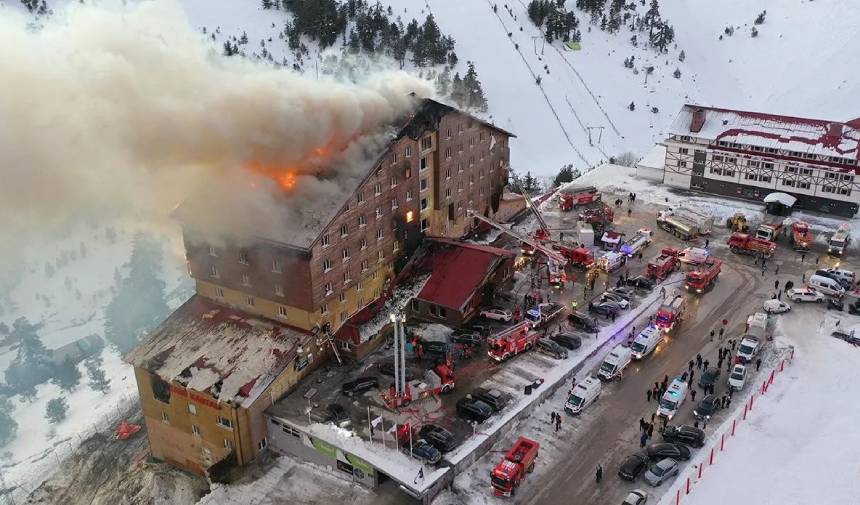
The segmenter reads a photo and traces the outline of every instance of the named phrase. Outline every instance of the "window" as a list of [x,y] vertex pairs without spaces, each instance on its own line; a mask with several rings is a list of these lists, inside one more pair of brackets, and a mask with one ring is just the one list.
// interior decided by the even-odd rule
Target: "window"
[[810,184],[807,182],[798,182],[797,181],[796,186],[798,189],[808,189],[810,188]]
[[376,236],[377,240],[382,240],[384,237],[384,232],[382,228],[378,228],[376,231]]
[[834,193],[836,192],[836,188],[835,186],[827,185],[823,185],[822,188],[822,192],[827,193]]
[[450,179],[451,177],[451,169],[450,167],[446,167],[445,173],[446,179]]
[[412,169],[411,166],[409,167],[407,167],[404,172],[404,177],[407,179],[411,178],[412,173]]
[[451,188],[446,188],[445,193],[446,191],[446,198],[451,198]]
[[224,296],[224,291],[222,287],[216,287],[215,290],[215,296],[219,298],[223,298]]
[[462,133],[464,128],[462,123],[458,124],[458,133]]
[[197,415],[197,409],[195,404],[189,403],[188,405],[187,403],[188,412],[193,415]]
[[469,177],[469,182],[470,186],[474,184],[474,174],[470,174]]
[[280,260],[277,258],[273,258],[272,263],[272,271],[275,273],[281,273],[282,271],[282,266]]
[[795,181],[791,179],[783,179],[782,181],[782,185],[787,186],[789,186],[793,187],[795,185]]
[[374,271],[371,276],[372,279],[375,280],[378,278],[378,271]]
[[759,182],[762,182],[767,183],[771,182],[771,176],[767,175],[759,175]]
[[429,221],[425,218],[421,220],[421,230],[422,232],[428,229],[429,229]]
[[804,175],[812,175],[812,169],[807,168],[803,168],[802,170],[801,168],[801,174]]
[[463,171],[463,163],[459,161],[457,163],[458,173],[462,173]]
[[429,165],[428,161],[426,157],[421,157],[419,163],[420,171],[427,169]]
[[344,248],[342,251],[342,261],[345,262],[349,260],[350,258],[349,248]]
[[444,307],[440,307],[438,308],[439,314],[439,316],[444,318],[447,317],[447,311]]
[[843,188],[839,189],[839,194],[847,196],[850,196],[851,192],[851,189],[847,188]]
[[411,210],[409,210],[406,214],[406,221],[407,223],[411,223],[414,219],[414,212]]
[[427,198],[422,198],[420,202],[420,209],[423,211],[427,209],[428,207],[428,202]]
[[752,168],[759,168],[760,164],[758,161],[753,161],[751,160],[747,162],[747,165]]
[[785,167],[785,172],[788,173],[796,173],[797,171],[797,167],[791,166],[787,166],[789,167]]
[[462,153],[463,151],[463,143],[461,142],[459,143],[458,144],[458,152]]
[[346,301],[346,297],[345,293],[341,293],[339,296],[339,301],[340,303],[344,303]]
[[412,151],[411,146],[407,145],[405,148],[405,157],[407,158],[411,157],[412,153]]
[[470,156],[469,159],[469,167],[474,166],[474,156]]
[[[356,291],[361,291],[363,288],[363,283],[360,281],[359,280],[356,284]],[[359,301],[358,306],[361,307],[364,305],[363,300],[363,298],[360,298]]]
[[250,281],[250,276],[247,274],[242,274],[242,285],[245,286],[250,286],[251,282]]
[[397,198],[395,197],[391,199],[391,209],[394,210],[398,208],[398,205]]
[[266,449],[267,445],[267,439],[265,436],[258,444],[258,450],[262,450]]
[[381,190],[381,185],[380,183],[376,183],[374,187],[375,195],[380,195],[382,191]]
[[198,426],[192,424],[191,426],[191,430],[193,435],[199,437],[202,435]]
[[395,240],[393,244],[393,251],[394,253],[398,252],[400,247],[399,245],[399,241]]
[[220,416],[217,416],[216,424],[217,424],[221,427],[232,430],[232,421],[229,419],[219,415]]
[[846,174],[844,174],[841,176],[841,180],[846,181],[853,181],[854,176]]
[[288,311],[286,306],[280,305],[278,307],[278,315],[285,318],[288,316]]
[[276,283],[274,286],[274,293],[279,296],[284,296],[284,294],[283,285]]
[[366,221],[366,216],[362,214],[358,216],[358,223],[359,227],[363,227],[366,226],[367,222]]
[[827,179],[835,179],[839,176],[835,173],[831,172],[827,172],[826,171],[825,176]]
[[411,301],[411,310],[415,312],[419,312],[420,310],[420,303],[417,299],[413,298]]
[[748,173],[745,174],[745,179],[749,180],[756,181],[758,178],[756,174]]
[[375,215],[376,219],[379,219],[383,217],[383,212],[381,208],[379,207],[377,207],[375,211]]
[[350,272],[348,268],[343,274],[343,284],[346,284],[350,282],[351,280]]
[[737,158],[731,157],[726,157],[725,160],[726,163],[732,164],[736,164]]
[[325,296],[329,296],[329,295],[333,294],[333,289],[332,284],[329,282],[324,284],[324,292]]
[[451,154],[451,149],[449,146],[445,151],[445,155],[446,159],[450,159],[452,157]]
[[813,153],[807,153],[803,156],[806,158],[809,159],[813,159],[817,156]]
[[330,246],[330,238],[328,234],[324,234],[321,240],[322,247],[324,248]]
[[162,423],[163,422],[166,424],[170,424],[170,422],[169,417],[167,413],[162,411],[161,414]]
[[392,157],[391,162],[392,164],[397,163],[398,159],[397,152],[395,151],[392,152]]
[[422,178],[420,182],[420,191],[424,191],[428,189],[428,179],[426,178]]
[[[384,260],[384,251],[380,249],[380,250],[377,251],[378,261],[379,262],[385,261]],[[376,273],[377,272],[374,272],[374,276]]]
[[462,192],[463,190],[463,183],[462,181],[458,181],[458,192]]
[[361,250],[365,250],[368,246],[367,239],[363,237],[362,238],[360,244],[360,246]]
[[751,150],[756,152],[760,152],[764,149],[762,147],[758,146],[751,146]]
[[244,265],[248,265],[249,263],[249,259],[248,255],[246,251],[243,250],[239,252],[239,263]]
[[473,147],[475,145],[476,141],[475,137],[473,136],[471,137],[470,138],[469,143],[470,147]]
[[390,186],[392,187],[396,187],[397,183],[397,179],[396,175],[391,175],[390,180]]
[[217,257],[217,252],[215,247],[211,245],[209,245],[208,248],[208,254],[213,257]]
[[413,194],[411,190],[408,190],[406,194],[406,201],[411,201],[413,198]]
[[255,305],[255,298],[251,296],[247,296],[246,299],[246,304],[250,307],[254,307]]
[[687,167],[687,162],[685,161],[679,161],[678,164],[679,167],[683,168]]
[[452,134],[451,128],[450,127],[446,129],[446,138],[451,138]]
[[332,265],[331,260],[327,259],[324,259],[323,262],[323,269],[324,273],[330,271],[332,267]]
[[772,170],[774,167],[773,163],[765,162],[761,164],[764,169]]
[[723,156],[718,155],[714,155],[712,158],[713,161],[722,162],[723,160]]
[[429,311],[431,315],[437,316],[438,314],[437,309],[435,305],[429,304]]
[[348,234],[348,225],[345,223],[340,226],[340,233],[341,237],[346,237]]
[[363,191],[359,191],[357,195],[357,201],[359,204],[364,203],[365,200]]
[[689,136],[682,136],[680,137],[682,141],[689,142],[691,141],[691,137]]
[[679,154],[689,154],[689,150],[686,148],[679,148]]
[[232,441],[228,439],[224,439],[224,448],[227,449],[232,449]]
[[220,277],[216,266],[211,264],[209,273],[211,277],[216,278]]
[[366,260],[362,260],[360,264],[361,270],[363,272],[368,270],[368,261]]
[[421,149],[423,150],[427,150],[432,148],[432,137],[430,136],[426,136],[421,139]]
[[320,308],[320,311],[321,315],[324,315],[328,313],[328,305],[325,303],[323,303]]

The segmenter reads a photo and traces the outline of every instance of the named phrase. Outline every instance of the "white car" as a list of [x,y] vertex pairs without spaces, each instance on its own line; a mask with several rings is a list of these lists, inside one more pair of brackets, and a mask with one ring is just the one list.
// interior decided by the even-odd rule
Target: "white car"
[[769,314],[778,314],[787,312],[791,310],[791,306],[787,302],[775,299],[771,299],[764,302],[763,307],[765,312]]
[[488,319],[497,320],[499,321],[510,322],[512,318],[512,312],[508,310],[499,308],[484,308],[478,313],[482,316]]
[[728,378],[728,386],[733,389],[737,391],[741,390],[744,387],[746,375],[746,366],[739,364],[735,364]]
[[627,309],[630,303],[629,300],[620,295],[613,292],[606,291],[602,294],[599,301],[608,301],[617,303],[621,309]]
[[814,302],[821,303],[826,299],[826,295],[808,287],[802,288],[795,288],[788,290],[786,294],[788,299],[797,302]]
[[648,498],[648,493],[642,490],[636,489],[630,492],[622,503],[622,505],[642,505],[646,503]]

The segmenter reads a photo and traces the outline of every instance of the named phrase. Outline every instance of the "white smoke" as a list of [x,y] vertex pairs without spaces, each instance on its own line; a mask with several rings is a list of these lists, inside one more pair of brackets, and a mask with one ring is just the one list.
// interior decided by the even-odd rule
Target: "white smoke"
[[[48,230],[67,225],[70,219],[132,213],[144,216],[163,216],[201,184],[220,192],[236,188],[235,181],[247,176],[244,167],[251,161],[281,166],[310,158],[320,146],[344,157],[350,144],[404,115],[415,104],[410,92],[427,97],[433,90],[427,82],[398,71],[376,74],[357,84],[307,78],[292,72],[221,55],[221,49],[193,29],[175,1],[155,0],[114,8],[74,4],[44,20],[36,30],[27,24],[33,20],[11,9],[0,7],[0,82],[0,242],[3,235],[21,237],[36,230]],[[315,187],[308,178],[299,178],[299,186]]]

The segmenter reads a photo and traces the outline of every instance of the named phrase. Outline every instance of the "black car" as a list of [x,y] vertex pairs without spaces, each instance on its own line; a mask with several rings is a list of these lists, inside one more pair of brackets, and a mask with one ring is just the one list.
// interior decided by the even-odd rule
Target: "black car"
[[559,333],[549,337],[552,340],[564,347],[570,350],[574,350],[580,348],[582,342],[580,336],[570,333]]
[[619,305],[613,302],[605,301],[606,302],[589,303],[588,307],[588,311],[608,318],[614,315],[618,315],[621,311],[621,309]]
[[496,412],[500,411],[509,403],[512,398],[509,394],[502,392],[497,389],[477,388],[471,392],[471,397],[488,405]]
[[470,332],[476,333],[484,337],[489,336],[491,332],[491,327],[486,325],[476,324],[471,324],[466,330]]
[[668,442],[681,443],[694,447],[699,448],[704,445],[705,437],[704,431],[698,428],[686,425],[667,425],[661,432],[664,440]]
[[493,410],[491,406],[484,402],[468,396],[459,400],[456,405],[457,415],[464,419],[481,423],[494,414]]
[[625,285],[633,287],[637,289],[649,291],[653,289],[655,285],[655,281],[647,277],[643,276],[637,276],[632,278],[628,278]]
[[362,393],[371,389],[378,388],[379,386],[378,377],[361,377],[353,381],[343,384],[342,389],[343,393],[349,396],[359,393]]
[[404,453],[411,454],[415,458],[420,460],[428,464],[435,465],[441,460],[441,452],[426,440],[420,439],[411,444],[405,444],[400,448]]
[[327,405],[326,409],[327,415],[326,422],[331,422],[338,426],[347,426],[351,421],[348,411],[341,405],[336,403]]
[[665,443],[657,443],[649,445],[646,449],[646,453],[651,461],[656,462],[666,458],[685,461],[690,459],[691,455],[690,449],[686,445],[675,443]]
[[456,343],[473,346],[480,346],[484,339],[480,334],[470,331],[458,330],[451,334],[450,339],[451,343]]
[[588,333],[598,333],[598,325],[594,318],[579,312],[573,312],[567,315],[568,322],[576,328],[577,328]]
[[448,355],[448,342],[421,340],[418,344],[420,348],[420,352],[419,356],[425,359],[438,360],[444,360]]
[[[391,377],[394,377],[394,363],[391,361],[387,361],[376,364],[381,374]],[[415,379],[414,373],[408,368],[406,368],[406,380],[411,381]]]
[[440,426],[432,424],[425,424],[419,431],[419,436],[437,449],[443,453],[448,452],[456,448],[459,444],[454,435],[446,429]]
[[709,419],[717,410],[721,408],[721,402],[719,397],[715,395],[708,395],[700,401],[700,402],[694,409],[693,414],[696,419]]
[[703,389],[707,387],[714,386],[717,382],[719,378],[721,372],[719,368],[713,367],[709,367],[703,371],[698,382],[699,387]]
[[622,463],[618,472],[619,477],[628,481],[634,481],[646,468],[649,460],[646,452],[638,452],[628,456]]
[[608,292],[613,293],[625,299],[629,302],[632,301],[635,291],[633,288],[627,287],[621,286],[623,287],[617,287],[609,289]]

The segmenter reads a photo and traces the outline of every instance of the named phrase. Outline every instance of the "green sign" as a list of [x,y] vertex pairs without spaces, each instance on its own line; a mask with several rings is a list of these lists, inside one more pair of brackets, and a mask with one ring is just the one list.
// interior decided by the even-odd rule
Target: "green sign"
[[322,440],[315,437],[310,437],[312,443],[314,447],[317,451],[330,457],[337,460],[337,448]]
[[565,47],[569,50],[573,51],[577,51],[581,50],[581,42],[573,41],[569,41],[565,43]]
[[346,458],[354,467],[359,469],[367,475],[373,475],[374,471],[373,467],[369,464],[363,460],[355,456],[348,453],[345,453]]

